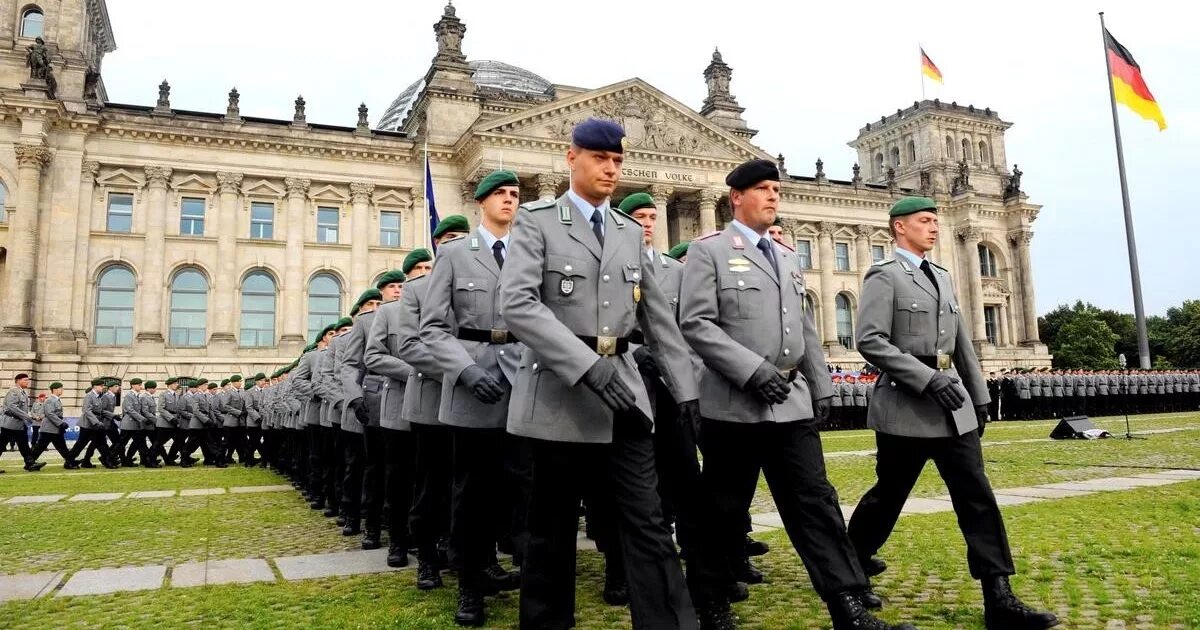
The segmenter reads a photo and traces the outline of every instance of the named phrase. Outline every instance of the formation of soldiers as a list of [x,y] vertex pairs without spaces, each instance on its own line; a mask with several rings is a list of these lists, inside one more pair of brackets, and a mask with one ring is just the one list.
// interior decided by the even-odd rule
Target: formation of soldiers
[[[987,628],[1048,628],[1058,619],[1025,606],[1008,586],[1015,568],[979,453],[989,398],[946,270],[923,259],[937,238],[937,206],[927,198],[904,198],[890,212],[898,255],[869,269],[859,315],[858,345],[880,375],[830,377],[811,315],[804,311],[805,284],[800,258],[769,235],[779,204],[779,170],[771,160],[750,160],[727,176],[734,219],[726,229],[658,253],[651,246],[658,217],[651,195],[638,193],[610,206],[621,173],[625,131],[613,121],[589,119],[575,126],[567,156],[572,182],[566,195],[519,206],[519,179],[508,170],[488,174],[475,190],[481,221],[473,231],[464,216],[445,217],[433,233],[436,253],[419,249],[360,296],[347,316],[322,330],[296,361],[270,376],[255,375],[248,390],[236,374],[220,384],[197,378],[168,378],[166,391],[132,378],[119,419],[113,407],[120,383],[99,379],[85,399],[81,439],[64,456],[67,466],[85,465],[93,445],[103,464],[194,465],[200,449],[205,466],[268,465],[289,477],[310,503],[370,550],[388,544],[387,564],[405,567],[416,549],[418,590],[441,588],[448,569],[458,574],[457,624],[484,626],[487,596],[519,588],[521,628],[568,628],[575,625],[576,546],[580,513],[605,560],[605,601],[630,607],[634,628],[736,629],[732,607],[764,578],[748,559],[768,550],[748,537],[750,503],[763,474],[790,538],[837,630],[895,628],[871,614],[884,604],[868,579],[887,569],[878,554],[924,464],[932,458],[948,482],[967,544],[971,575],[982,583]],[[877,431],[879,479],[846,523],[824,467],[819,426],[864,424]],[[496,559],[510,553],[518,570],[505,570]]]
[[993,402],[989,414],[992,419],[1027,420],[1089,415],[1094,416],[1177,412],[1200,410],[1200,371],[1162,370],[1063,370],[1046,368],[1007,371],[989,376],[988,385]]

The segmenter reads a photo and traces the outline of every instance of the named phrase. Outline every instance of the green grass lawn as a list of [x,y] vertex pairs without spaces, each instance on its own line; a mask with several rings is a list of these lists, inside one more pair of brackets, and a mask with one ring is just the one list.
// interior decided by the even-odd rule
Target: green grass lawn
[[174,490],[197,488],[272,485],[281,483],[279,476],[265,469],[234,466],[224,469],[197,466],[189,469],[170,467],[160,469],[124,468],[109,470],[101,468],[65,472],[60,466],[49,465],[39,473],[27,473],[18,468],[0,476],[0,497],[45,494],[69,494],[111,492],[127,492],[147,490]]

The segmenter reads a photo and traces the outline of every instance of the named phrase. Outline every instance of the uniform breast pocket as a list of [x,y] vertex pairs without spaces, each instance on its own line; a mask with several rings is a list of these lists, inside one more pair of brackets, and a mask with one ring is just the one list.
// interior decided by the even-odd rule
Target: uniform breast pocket
[[548,255],[546,259],[546,273],[544,279],[542,299],[546,301],[562,304],[573,304],[578,302],[588,276],[589,271],[586,263],[580,260],[562,256]]
[[485,304],[490,294],[491,282],[483,278],[455,278],[454,309],[476,314],[490,310],[490,304]]
[[894,325],[899,333],[909,335],[920,335],[925,334],[932,329],[931,318],[934,308],[933,304],[914,297],[896,297],[895,302],[895,320]]
[[720,291],[720,310],[722,317],[729,317],[739,319],[753,319],[762,317],[764,297],[760,278],[744,274],[729,274],[721,276],[719,281]]

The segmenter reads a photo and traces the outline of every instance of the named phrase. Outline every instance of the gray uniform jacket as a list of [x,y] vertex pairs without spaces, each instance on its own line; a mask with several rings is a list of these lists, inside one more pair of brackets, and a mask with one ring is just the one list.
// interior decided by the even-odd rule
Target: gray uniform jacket
[[245,413],[244,427],[252,428],[261,428],[262,414],[261,402],[262,390],[256,386],[244,391]]
[[1064,377],[1059,374],[1051,375],[1052,393],[1053,397],[1063,397],[1065,392],[1064,383]]
[[217,399],[222,420],[222,426],[232,428],[245,425],[243,419],[246,413],[246,404],[244,390],[234,387],[229,390],[221,393],[224,394]]
[[541,201],[524,205],[518,210],[508,254],[501,277],[500,310],[510,330],[526,346],[511,393],[508,426],[511,434],[547,440],[583,443],[612,443],[613,411],[593,392],[579,382],[596,361],[609,361],[624,384],[635,396],[638,410],[646,420],[654,418],[646,389],[631,353],[602,356],[580,337],[627,338],[638,324],[675,401],[684,402],[699,398],[688,348],[643,252],[642,228],[632,217],[612,208],[604,212],[602,246],[581,211],[564,195],[555,202]]
[[[366,340],[363,360],[366,368],[373,374],[382,377],[379,408],[380,412],[380,425],[385,429],[409,431],[411,427],[402,414],[407,382],[414,372],[411,365],[399,358],[401,333],[400,321],[402,312],[402,299],[380,305],[371,321],[371,328]],[[405,292],[410,289],[406,285]]]
[[326,403],[325,411],[322,420],[322,426],[340,426],[342,409],[344,401],[340,375],[340,367],[341,355],[349,332],[336,336],[332,339],[326,352],[326,358],[322,364],[320,388]]
[[[898,254],[893,257],[870,266],[865,276],[857,327],[858,349],[865,359],[882,370],[868,413],[868,427],[883,433],[913,437],[949,437],[977,430],[978,424],[973,406],[987,404],[990,398],[948,271],[935,264],[930,265],[938,284],[934,287],[924,272]],[[935,357],[939,354],[950,354],[953,364],[945,373],[962,381],[957,385],[967,402],[952,414],[953,426],[947,422],[947,413],[925,390],[936,370],[916,357]]]
[[211,427],[214,418],[213,411],[211,404],[213,399],[204,392],[198,392],[194,393],[190,393],[187,400],[191,414],[189,429],[199,429]]
[[293,382],[293,394],[304,404],[303,412],[304,416],[302,423],[306,426],[319,425],[320,409],[320,402],[316,392],[314,381],[320,358],[319,350],[314,349],[302,355],[289,381]]
[[168,389],[156,393],[156,428],[163,429],[171,429],[176,427],[176,423],[175,394]]
[[655,254],[655,259],[648,268],[658,283],[672,311],[673,319],[678,321],[684,264],[662,253]]
[[1042,377],[1036,374],[1027,376],[1031,397],[1040,397],[1043,395],[1042,390]]
[[99,415],[100,405],[100,395],[94,390],[90,390],[84,397],[81,409],[81,415],[78,423],[79,429],[97,429],[102,428],[103,424]]
[[137,431],[143,428],[145,420],[142,410],[140,394],[131,390],[123,394],[122,401],[122,415],[119,428],[123,431]]
[[[744,423],[797,421],[814,418],[813,400],[839,395],[844,406],[853,406],[853,388],[844,383],[835,390],[828,372],[813,320],[804,310],[805,287],[799,259],[792,250],[772,243],[779,271],[778,276],[760,250],[732,225],[720,233],[692,241],[684,268],[679,322],[686,339],[705,364],[700,377],[700,412],[704,418]],[[792,391],[786,402],[774,406],[762,400],[756,392],[743,389],[764,360],[791,378]]]
[[1097,395],[1097,378],[1105,378],[1102,376],[1098,377],[1095,375],[1086,375],[1084,378],[1086,392],[1086,396],[1093,397]]
[[1024,375],[1019,375],[1016,379],[1015,383],[1019,400],[1027,400],[1031,398],[1031,387],[1030,378]]
[[378,312],[377,310],[357,315],[352,328],[348,334],[341,355],[341,369],[339,375],[346,404],[342,414],[342,428],[358,433],[364,432],[362,426],[349,403],[362,398],[368,417],[368,425],[379,426],[380,421],[379,417],[380,401],[386,379],[368,372],[365,360],[366,341]]
[[[442,387],[438,418],[444,424],[467,428],[505,428],[512,383],[515,379],[523,348],[517,343],[496,344],[457,338],[460,328],[482,331],[507,330],[499,300],[501,271],[481,234],[477,230],[468,236],[444,242],[439,247],[437,263],[430,275],[421,315],[420,338],[438,362],[442,376]],[[478,400],[467,386],[460,382],[460,374],[473,365],[480,367],[497,381],[505,391],[504,397],[496,404],[487,404]]]
[[1074,381],[1075,396],[1079,397],[1083,397],[1087,395],[1087,385],[1085,376],[1077,374],[1073,377]]
[[100,417],[104,427],[107,430],[112,428],[116,419],[115,411],[116,401],[116,396],[111,391],[107,391],[101,396]]
[[440,407],[442,378],[438,363],[420,338],[419,332],[423,301],[429,286],[429,274],[407,282],[400,302],[399,331],[399,357],[411,366],[413,371],[406,385],[402,407],[402,417],[405,422],[429,425],[438,425],[438,412]]
[[41,433],[50,434],[58,434],[64,431],[67,427],[63,415],[63,406],[59,397],[52,394],[47,397],[43,410],[44,414],[40,430]]
[[24,431],[26,422],[32,423],[33,419],[30,413],[30,400],[26,391],[19,387],[13,387],[5,395],[3,415],[0,425],[3,429]]
[[834,398],[840,398],[842,402],[842,407],[852,407],[855,405],[854,396],[854,390],[857,383],[850,383],[844,380],[835,388],[837,393],[835,393]]

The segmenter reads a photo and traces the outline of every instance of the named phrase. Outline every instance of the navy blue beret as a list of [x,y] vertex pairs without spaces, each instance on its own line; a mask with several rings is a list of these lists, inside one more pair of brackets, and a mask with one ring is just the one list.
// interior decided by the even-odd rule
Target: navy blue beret
[[780,181],[779,171],[775,162],[763,159],[756,159],[745,162],[737,167],[726,176],[725,183],[732,188],[738,190],[745,190],[763,181]]
[[572,138],[572,143],[579,148],[600,151],[623,153],[625,133],[624,129],[614,121],[604,119],[588,118],[574,127]]

